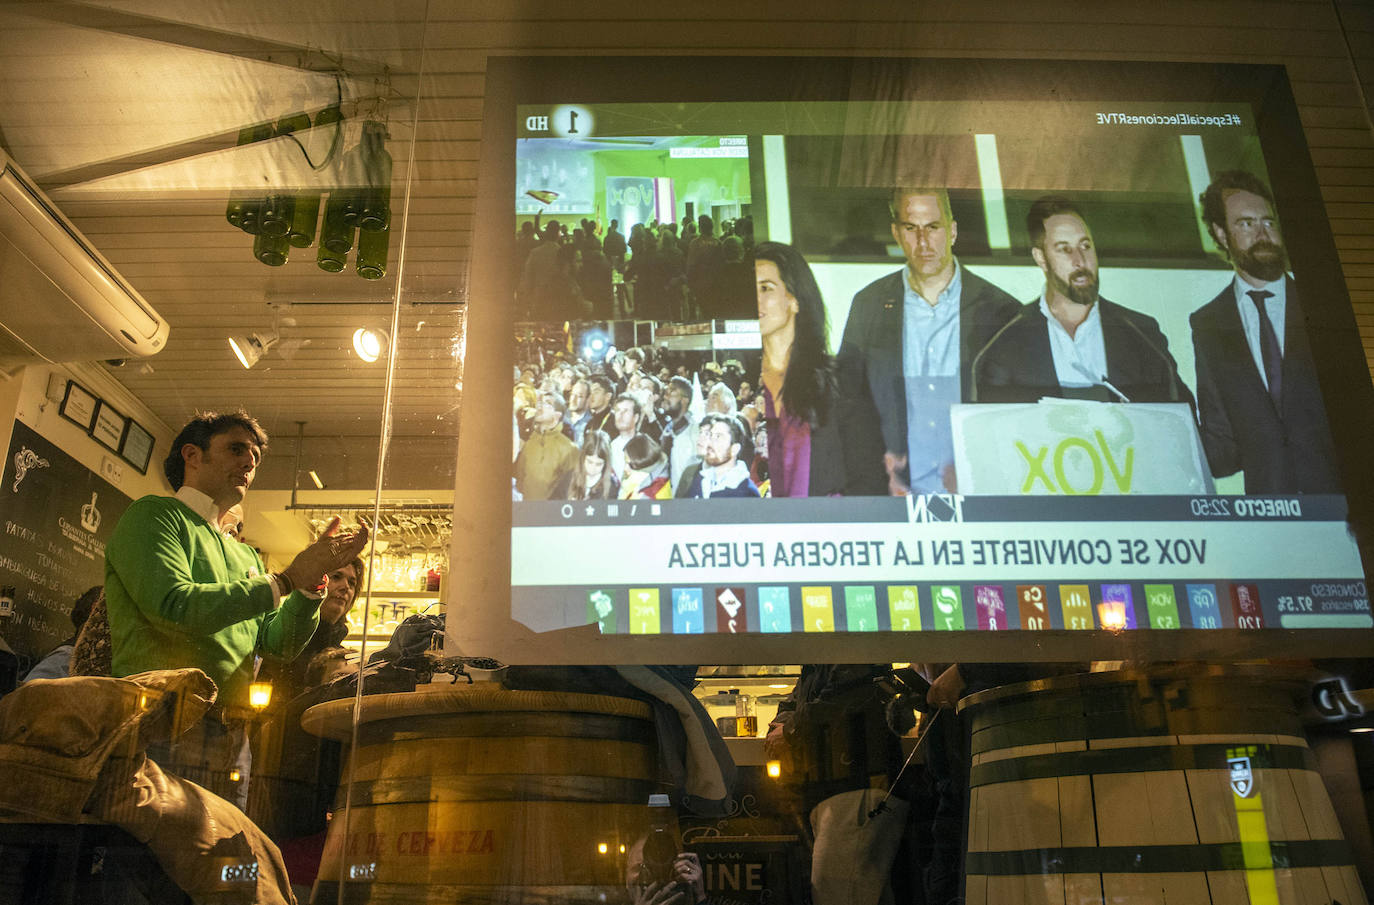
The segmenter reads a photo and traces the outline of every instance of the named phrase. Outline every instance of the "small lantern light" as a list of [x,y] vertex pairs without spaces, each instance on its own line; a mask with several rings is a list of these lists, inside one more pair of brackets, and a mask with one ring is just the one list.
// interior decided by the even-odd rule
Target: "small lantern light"
[[272,685],[268,682],[255,682],[250,685],[249,694],[249,699],[251,707],[257,711],[261,711],[268,707],[271,701],[272,693]]
[[769,778],[776,779],[780,778],[782,771],[782,766],[780,760],[769,760],[766,765],[767,774]]

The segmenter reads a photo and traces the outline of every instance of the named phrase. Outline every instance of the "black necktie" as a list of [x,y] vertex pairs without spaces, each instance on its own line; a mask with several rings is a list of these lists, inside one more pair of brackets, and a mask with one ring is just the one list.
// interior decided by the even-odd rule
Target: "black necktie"
[[1246,292],[1255,304],[1259,320],[1261,354],[1269,393],[1276,407],[1280,406],[1282,385],[1282,354],[1274,327],[1266,311],[1265,300],[1274,294],[1265,290],[1251,290]]

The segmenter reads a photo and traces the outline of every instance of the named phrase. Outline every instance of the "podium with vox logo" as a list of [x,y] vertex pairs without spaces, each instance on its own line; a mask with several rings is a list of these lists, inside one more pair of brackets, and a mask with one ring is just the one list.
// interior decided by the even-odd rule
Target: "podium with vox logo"
[[951,416],[959,490],[963,494],[1013,495],[1212,494],[1214,488],[1190,407],[1181,403],[1110,403],[1057,399],[1028,404],[954,405]]

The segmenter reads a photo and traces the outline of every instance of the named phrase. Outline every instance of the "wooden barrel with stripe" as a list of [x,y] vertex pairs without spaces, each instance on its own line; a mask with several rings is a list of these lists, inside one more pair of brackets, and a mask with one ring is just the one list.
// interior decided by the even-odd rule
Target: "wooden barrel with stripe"
[[[655,785],[656,741],[650,706],[639,701],[601,695],[515,691],[479,684],[364,697],[356,749],[349,753],[313,900],[334,903],[342,877],[345,903],[587,903],[619,900],[626,885],[625,854],[648,828],[646,803],[651,792],[667,791]],[[302,722],[307,731],[351,743],[353,700],[323,703],[307,711]]]
[[1067,676],[1000,688],[966,697],[959,705],[971,724],[969,822],[965,871],[967,905],[1144,905],[1156,903],[1210,903],[1214,905],[1367,905],[1366,896],[1298,719],[1297,700],[1310,686],[1296,670],[1176,667]]

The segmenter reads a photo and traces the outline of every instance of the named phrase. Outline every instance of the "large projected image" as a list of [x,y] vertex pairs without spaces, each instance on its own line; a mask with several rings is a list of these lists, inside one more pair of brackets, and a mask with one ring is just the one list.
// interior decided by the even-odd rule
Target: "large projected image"
[[1199,89],[1200,103],[901,100],[524,104],[515,108],[514,386],[510,618],[537,633],[593,626],[600,635],[730,635],[1225,630],[1374,628],[1317,365],[1304,277],[1313,265],[1290,253],[1285,219],[1251,105]]

